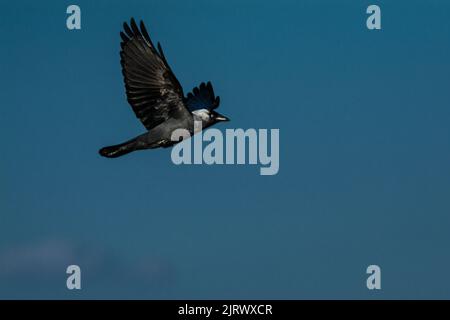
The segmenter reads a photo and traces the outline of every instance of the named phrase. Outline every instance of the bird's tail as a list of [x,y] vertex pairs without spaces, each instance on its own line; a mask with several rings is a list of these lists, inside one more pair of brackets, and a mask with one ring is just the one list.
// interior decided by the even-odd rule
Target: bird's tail
[[122,156],[138,149],[137,146],[137,142],[135,138],[131,140],[121,144],[110,146],[105,147],[99,150],[99,154],[104,157],[111,158],[116,158]]

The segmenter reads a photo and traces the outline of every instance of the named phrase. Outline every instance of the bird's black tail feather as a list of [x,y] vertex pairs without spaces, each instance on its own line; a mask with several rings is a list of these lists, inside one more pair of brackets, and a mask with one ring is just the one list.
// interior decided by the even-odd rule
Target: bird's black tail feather
[[122,156],[131,152],[137,150],[136,145],[136,140],[134,139],[124,143],[116,145],[110,146],[105,147],[99,150],[99,154],[104,157],[111,158],[116,158]]

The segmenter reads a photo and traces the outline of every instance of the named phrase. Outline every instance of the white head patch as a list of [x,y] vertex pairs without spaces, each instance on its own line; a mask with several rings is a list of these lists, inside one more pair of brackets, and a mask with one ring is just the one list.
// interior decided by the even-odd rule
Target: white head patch
[[197,109],[199,110],[194,110],[192,113],[195,115],[193,116],[199,117],[202,121],[206,121],[210,119],[210,111],[207,109]]

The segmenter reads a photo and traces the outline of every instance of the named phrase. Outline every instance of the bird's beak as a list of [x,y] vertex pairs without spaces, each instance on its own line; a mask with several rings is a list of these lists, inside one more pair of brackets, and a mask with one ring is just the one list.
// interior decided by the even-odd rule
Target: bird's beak
[[215,119],[218,121],[230,121],[230,119],[222,115],[217,115]]

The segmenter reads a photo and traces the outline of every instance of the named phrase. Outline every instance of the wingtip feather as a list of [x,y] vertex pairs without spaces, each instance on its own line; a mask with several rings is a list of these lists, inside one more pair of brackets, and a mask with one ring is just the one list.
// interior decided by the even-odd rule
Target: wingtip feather
[[131,28],[135,36],[141,36],[141,34],[139,28],[138,28],[134,18],[131,18],[130,22]]

